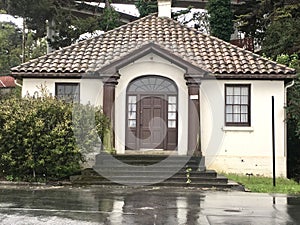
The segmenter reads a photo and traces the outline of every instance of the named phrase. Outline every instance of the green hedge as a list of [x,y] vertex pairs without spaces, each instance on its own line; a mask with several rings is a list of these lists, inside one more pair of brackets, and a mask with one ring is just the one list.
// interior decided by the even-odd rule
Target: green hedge
[[99,146],[99,140],[104,137],[104,133],[108,128],[109,123],[107,118],[103,114],[100,109],[90,105],[70,104],[45,95],[44,97],[36,99],[27,97],[22,99],[14,97],[0,100],[0,176],[10,180],[41,181],[62,179],[80,170],[80,164],[85,160],[84,156],[87,152],[95,150],[95,147]]

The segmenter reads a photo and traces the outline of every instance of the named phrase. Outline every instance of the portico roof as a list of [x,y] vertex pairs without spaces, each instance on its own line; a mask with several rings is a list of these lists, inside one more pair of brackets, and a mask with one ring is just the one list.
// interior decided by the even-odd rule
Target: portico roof
[[12,75],[19,77],[82,77],[93,74],[98,74],[110,65],[115,63],[144,48],[150,44],[157,46],[165,53],[181,59],[196,70],[202,71],[206,71],[207,76],[225,77],[232,78],[263,78],[282,79],[294,77],[295,70],[266,59],[258,55],[230,44],[217,38],[201,33],[196,30],[183,25],[169,18],[163,18],[153,14],[122,26],[96,37],[74,44],[28,62],[12,68]]

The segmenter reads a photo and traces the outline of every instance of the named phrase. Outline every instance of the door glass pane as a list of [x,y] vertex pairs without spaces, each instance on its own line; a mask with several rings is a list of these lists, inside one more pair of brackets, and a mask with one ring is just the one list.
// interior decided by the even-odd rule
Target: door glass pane
[[171,128],[176,128],[176,121],[173,120],[169,120],[168,123],[168,127]]
[[129,112],[129,119],[136,119],[136,112]]
[[171,120],[175,120],[176,118],[176,113],[168,113],[168,119]]
[[176,119],[177,121],[176,115],[177,107],[176,103],[177,101],[177,97],[175,96],[168,96],[168,127],[171,128],[176,128]]
[[136,126],[136,120],[129,120],[129,122],[128,126],[131,128],[137,127]]
[[128,102],[132,104],[132,103],[136,103],[136,96],[129,96],[128,98]]
[[174,104],[169,104],[168,106],[168,110],[169,112],[172,111],[174,111],[172,112],[176,111],[176,105]]
[[176,104],[176,96],[169,96],[168,98],[168,102],[174,104]]
[[136,118],[137,120],[136,111],[137,111],[136,104],[136,96],[128,96],[128,127],[132,128],[135,127],[136,127]]

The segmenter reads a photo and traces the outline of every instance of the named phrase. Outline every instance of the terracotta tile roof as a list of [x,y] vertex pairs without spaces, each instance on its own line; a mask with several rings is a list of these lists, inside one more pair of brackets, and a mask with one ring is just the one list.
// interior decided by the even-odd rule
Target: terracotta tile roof
[[9,76],[0,76],[0,88],[6,88],[15,87],[16,85],[14,81],[16,80],[13,77]]
[[154,43],[172,54],[181,58],[195,66],[203,69],[211,74],[227,77],[258,75],[271,76],[277,75],[283,78],[291,77],[295,72],[295,70],[265,59],[251,52],[242,49],[214,37],[202,34],[195,30],[182,25],[174,20],[167,18],[160,18],[155,15],[151,15],[122,26],[97,37],[77,43],[36,59],[30,61],[12,69],[12,74],[16,76],[20,75],[34,77],[41,76],[41,74],[55,74],[55,76],[69,76],[76,74],[80,74],[97,71],[110,64],[125,57],[132,52],[149,43]]

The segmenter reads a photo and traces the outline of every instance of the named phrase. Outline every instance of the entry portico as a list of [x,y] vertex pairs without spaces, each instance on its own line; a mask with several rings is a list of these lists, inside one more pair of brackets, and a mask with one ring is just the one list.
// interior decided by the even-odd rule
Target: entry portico
[[[116,62],[100,71],[101,74],[105,74],[103,106],[105,112],[113,122],[115,137],[115,146],[118,153],[125,153],[126,149],[130,150],[149,149],[171,150],[178,151],[178,155],[194,154],[201,155],[199,139],[200,125],[199,97],[199,91],[200,79],[206,74],[203,70],[182,59],[175,55],[169,53],[157,44],[151,43],[145,45]],[[117,105],[118,110],[114,110]],[[189,118],[190,122],[185,120]]]

